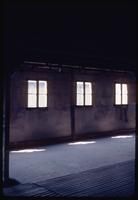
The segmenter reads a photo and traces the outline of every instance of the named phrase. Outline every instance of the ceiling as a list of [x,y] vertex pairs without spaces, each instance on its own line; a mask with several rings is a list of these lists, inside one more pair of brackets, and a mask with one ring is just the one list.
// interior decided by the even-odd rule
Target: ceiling
[[17,4],[5,3],[4,8],[4,24],[4,61],[7,66],[19,65],[21,63],[25,60],[45,61],[49,61],[54,63],[86,65],[104,67],[121,67],[134,70],[136,67],[136,13],[135,5],[131,3],[127,4],[71,4],[48,4],[44,3],[22,4]]

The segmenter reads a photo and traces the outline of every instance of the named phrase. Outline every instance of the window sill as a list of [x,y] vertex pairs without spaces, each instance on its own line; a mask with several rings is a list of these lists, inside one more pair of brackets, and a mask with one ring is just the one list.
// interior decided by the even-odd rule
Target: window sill
[[25,109],[30,110],[47,110],[49,108],[47,107],[41,107],[29,108],[28,107]]
[[75,108],[93,108],[93,105],[82,105],[84,106],[75,105]]
[[128,104],[124,104],[118,105],[114,104],[114,106],[119,107],[128,107]]

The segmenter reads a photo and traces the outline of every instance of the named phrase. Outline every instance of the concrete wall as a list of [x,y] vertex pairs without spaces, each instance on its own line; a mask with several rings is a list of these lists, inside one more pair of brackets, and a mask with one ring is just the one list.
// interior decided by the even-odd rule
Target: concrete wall
[[[92,81],[93,85],[93,106],[91,107],[85,107],[79,108],[81,107],[76,107],[75,112],[75,130],[76,134],[81,134],[85,133],[98,132],[108,131],[119,130],[124,129],[135,128],[135,79],[132,75],[120,73],[109,73],[104,72],[106,73],[100,73],[88,75],[84,75],[78,74],[75,76],[75,80],[87,80]],[[114,105],[114,88],[115,82],[120,82],[129,84],[128,85],[128,102],[129,102],[128,106],[118,106]]]
[[[10,132],[10,142],[17,142],[50,138],[71,136],[71,103],[72,93],[70,72],[56,72],[48,71],[42,72],[36,71],[32,72],[26,71],[16,72],[12,75],[11,80],[11,109]],[[93,107],[79,107],[75,106],[74,114],[75,114],[75,135],[84,134],[98,132],[108,131],[124,129],[135,128],[135,78],[133,74],[129,73],[93,72],[75,72],[74,77],[74,87],[75,85],[75,81],[92,81],[93,87]],[[48,80],[48,108],[44,109],[35,108],[29,109],[27,107],[27,79],[42,80]],[[114,105],[114,82],[124,82],[128,83],[129,101],[129,105],[121,107]]]
[[[32,72],[19,72],[14,74],[11,80],[11,127],[10,140],[11,142],[29,140],[34,140],[47,138],[52,137],[68,136],[71,134],[70,117],[70,83],[68,74],[63,75],[59,73],[54,73]],[[35,108],[33,109],[27,108],[27,79],[40,80],[48,80],[48,108]]]

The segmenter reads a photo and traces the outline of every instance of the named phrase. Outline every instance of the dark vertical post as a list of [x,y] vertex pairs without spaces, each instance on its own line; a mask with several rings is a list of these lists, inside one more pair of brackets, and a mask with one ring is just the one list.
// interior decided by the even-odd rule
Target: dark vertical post
[[10,117],[10,73],[5,70],[4,74],[3,85],[4,86],[3,93],[3,128],[2,147],[2,178],[4,185],[8,183],[9,181],[9,133]]
[[17,180],[9,178],[9,145],[10,127],[10,86],[11,72],[7,70],[5,70],[3,80],[3,114],[3,123],[2,146],[2,178],[3,186],[5,187],[18,184],[20,183]]
[[[136,156],[135,166],[135,175],[136,179],[134,180],[136,180],[135,185],[135,196],[138,196],[138,187],[136,187],[138,184],[138,177],[137,179],[138,175],[138,171],[136,169],[138,169],[138,164],[137,160],[138,156],[138,145],[137,147],[138,141],[138,133],[136,130],[136,146],[135,144],[136,149],[135,158]],[[135,92],[136,96],[135,97],[136,107],[136,111],[138,110],[138,91],[137,93],[138,89],[138,81],[136,78],[136,85]],[[136,120],[137,118],[138,120],[138,112],[136,112]],[[137,124],[136,127],[137,129]],[[135,122],[136,124],[136,121]]]
[[71,116],[70,114],[71,118],[71,135],[73,140],[75,136],[75,104],[74,106],[75,102],[75,95],[74,80],[74,72],[72,68],[70,76],[70,80],[71,84],[70,82],[71,88],[70,89],[71,95],[71,99],[70,103],[71,101],[70,112]]

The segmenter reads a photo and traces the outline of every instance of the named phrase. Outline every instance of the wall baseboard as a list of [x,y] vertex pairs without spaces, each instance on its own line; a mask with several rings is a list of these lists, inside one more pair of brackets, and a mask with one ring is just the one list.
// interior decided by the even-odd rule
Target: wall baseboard
[[80,140],[93,139],[99,138],[112,136],[114,135],[118,135],[131,134],[137,130],[134,128],[132,129],[124,129],[112,131],[101,132],[89,133],[75,135],[74,137],[70,136],[66,137],[62,137],[50,138],[38,140],[33,140],[17,142],[10,142],[9,145],[9,150],[16,150],[30,148],[38,147],[42,146],[55,144],[68,142]]

